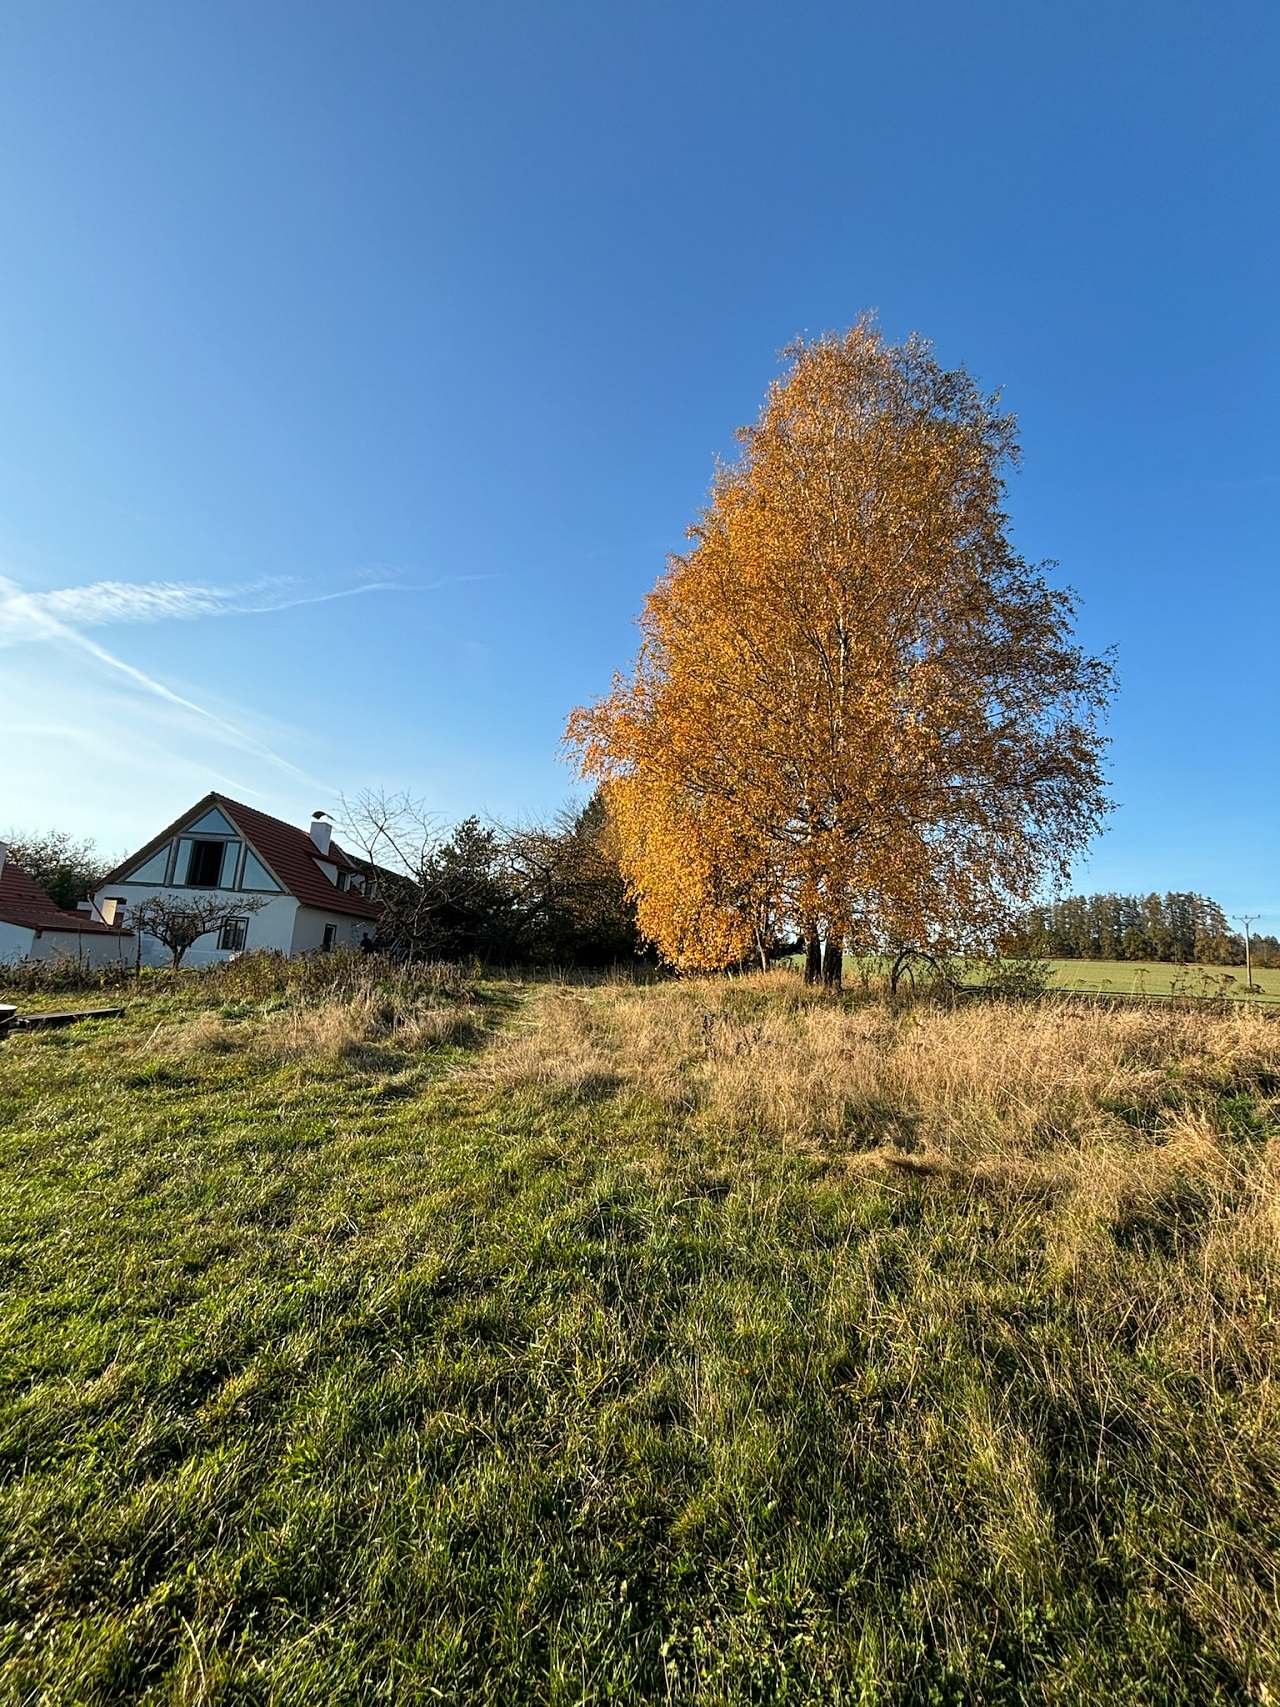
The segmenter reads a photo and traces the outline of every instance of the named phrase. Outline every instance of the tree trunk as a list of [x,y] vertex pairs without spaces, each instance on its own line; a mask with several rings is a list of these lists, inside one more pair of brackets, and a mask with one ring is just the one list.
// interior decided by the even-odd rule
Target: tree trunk
[[824,946],[822,960],[822,981],[824,986],[839,991],[842,987],[843,953],[843,938],[834,939],[828,938]]
[[805,972],[804,977],[806,985],[820,983],[822,971],[822,944],[815,925],[808,925],[805,930],[804,936],[805,954]]

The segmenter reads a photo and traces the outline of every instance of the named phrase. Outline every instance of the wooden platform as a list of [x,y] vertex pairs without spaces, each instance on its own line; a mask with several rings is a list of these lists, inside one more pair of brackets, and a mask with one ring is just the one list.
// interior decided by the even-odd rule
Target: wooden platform
[[8,1029],[23,1030],[65,1026],[89,1019],[108,1019],[120,1017],[127,1011],[123,1006],[64,1012],[36,1012],[16,1015],[9,1020],[7,1025],[2,1011],[0,1011],[0,1038]]

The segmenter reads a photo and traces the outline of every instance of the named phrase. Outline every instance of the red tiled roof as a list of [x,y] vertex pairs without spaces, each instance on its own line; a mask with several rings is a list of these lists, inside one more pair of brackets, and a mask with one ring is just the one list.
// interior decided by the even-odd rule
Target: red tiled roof
[[20,927],[94,934],[133,935],[131,931],[118,926],[110,925],[86,913],[60,908],[12,858],[6,858],[0,873],[0,921]]
[[[124,875],[205,811],[215,805],[223,811],[289,894],[305,905],[362,918],[376,919],[381,909],[362,895],[338,889],[315,862],[320,856],[309,832],[212,791],[109,874],[104,884],[125,881]],[[341,872],[361,870],[336,843],[332,842],[324,858]]]

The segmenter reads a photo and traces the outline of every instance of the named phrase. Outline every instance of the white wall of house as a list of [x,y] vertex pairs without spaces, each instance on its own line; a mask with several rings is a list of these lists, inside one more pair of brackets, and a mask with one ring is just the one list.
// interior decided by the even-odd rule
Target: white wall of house
[[374,933],[375,925],[373,920],[354,918],[347,914],[332,913],[308,906],[299,905],[295,922],[291,952],[297,954],[317,951],[324,947],[325,926],[331,924],[335,927],[332,946],[349,948],[359,946],[366,936]]
[[[269,950],[287,954],[293,952],[295,916],[300,910],[295,897],[282,894],[262,898],[267,902],[259,912],[246,914],[247,927],[244,951]],[[115,882],[106,885],[94,895],[95,906],[101,911],[105,899],[118,896],[127,902],[122,921],[128,927],[132,922],[131,915],[145,899],[160,896],[179,905],[194,895],[215,897],[231,913],[241,913],[247,895],[233,890],[193,890],[189,888],[167,888],[153,884],[137,884]],[[232,958],[232,952],[218,949],[218,933],[214,932],[197,940],[184,956],[183,966],[194,967],[212,964]],[[142,933],[142,964],[152,966],[169,965],[170,951],[149,935]]]
[[131,965],[135,950],[135,939],[98,932],[80,933],[73,930],[36,929],[0,922],[0,964],[28,960],[44,962],[63,959],[77,960],[87,967],[99,967],[120,962]]
[[46,961],[64,959],[77,960],[86,966],[93,968],[121,963],[128,965],[133,963],[136,947],[135,938],[116,935],[45,929],[36,933],[30,955],[33,960]]
[[0,964],[16,962],[30,957],[34,933],[30,927],[17,926],[0,921]]

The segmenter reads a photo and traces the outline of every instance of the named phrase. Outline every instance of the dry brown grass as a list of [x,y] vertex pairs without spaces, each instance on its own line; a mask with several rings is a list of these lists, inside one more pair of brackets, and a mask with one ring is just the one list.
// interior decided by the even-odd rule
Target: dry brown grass
[[[833,1271],[866,1301],[843,1331],[882,1361],[892,1401],[857,1447],[868,1462],[887,1451],[911,1468],[896,1494],[910,1538],[951,1536],[947,1502],[976,1500],[985,1511],[975,1544],[1028,1593],[1060,1604],[1072,1591],[1062,1540],[1107,1508],[1098,1530],[1118,1533],[1160,1597],[1238,1677],[1280,1676],[1275,1556],[1280,1379],[1280,1025],[1255,1011],[971,1000],[956,1006],[833,1000],[785,975],[541,993],[524,1028],[500,1042],[483,1071],[534,1120],[580,1131],[621,1163],[629,1154],[652,1179],[714,1171],[725,1203],[763,1228],[822,1209],[833,1217]],[[941,1587],[918,1612],[957,1654],[972,1637],[970,1615]],[[939,1464],[963,1460],[961,1491],[940,1495]],[[818,1301],[805,1303],[812,1336],[833,1332]],[[796,1269],[814,1259],[795,1234]],[[1069,1457],[1074,1481],[1065,1495],[1061,1465]]]
[[730,980],[696,980],[643,989],[618,984],[583,990],[552,988],[541,994],[531,1017],[495,1054],[489,1070],[506,1087],[537,1086],[568,1094],[628,1093],[697,1115],[707,1127],[771,1137],[781,1143],[849,1153],[887,1144],[903,1156],[928,1151],[969,1166],[991,1158],[1055,1156],[1108,1139],[1133,1144],[1136,1134],[1169,1136],[1174,1126],[1216,1103],[1235,1086],[1280,1094],[1280,1027],[1250,1009],[1211,1014],[1142,1006],[1120,1010],[1070,1001],[1021,1004],[971,1002],[952,1009],[927,1004],[899,1009],[876,1003],[844,1005],[809,990],[787,973]]
[[627,1101],[711,1142],[737,1140],[744,1160],[772,1146],[852,1177],[926,1177],[947,1188],[1000,1200],[1007,1217],[1025,1211],[1044,1219],[1047,1274],[1065,1280],[1086,1263],[1104,1267],[1127,1241],[1175,1249],[1187,1228],[1196,1227],[1205,1287],[1251,1290],[1240,1269],[1275,1263],[1280,1253],[1280,1139],[1241,1143],[1241,1136],[1280,1128],[1280,1025],[1249,1009],[1209,1012],[1057,1002],[893,1006],[873,1002],[844,1004],[778,974],[731,980],[688,981],[642,990],[620,985],[541,992],[526,1024],[503,1039],[484,1069],[500,1088],[572,1099]]
[[[1128,1702],[1280,1701],[1280,1028],[1251,1013],[1045,1005],[836,1003],[785,976],[634,987],[457,988],[434,976],[261,967],[200,1014],[167,988],[115,1030],[35,1034],[7,1048],[1,1179],[12,1273],[5,1449],[0,1528],[22,1612],[0,1631],[0,1675],[14,1699],[205,1698],[204,1666],[224,1698],[361,1699],[374,1653],[416,1690],[459,1700],[578,1699],[584,1663],[612,1701]],[[432,1051],[480,1011],[493,1046],[442,1062]]]
[[474,1003],[420,996],[405,1000],[368,988],[311,1003],[292,1004],[271,1013],[232,1017],[207,1008],[175,1023],[163,1024],[133,1045],[138,1058],[161,1055],[174,1060],[190,1055],[224,1055],[246,1050],[259,1059],[323,1067],[342,1062],[378,1066],[391,1051],[401,1055],[472,1043],[478,1039],[486,1023],[482,1010]]
[[484,1023],[479,1010],[471,1005],[421,1003],[405,1009],[393,1001],[367,990],[345,1000],[326,1001],[316,1006],[290,1009],[262,1034],[261,1047],[285,1060],[329,1062],[339,1060],[363,1062],[387,1048],[405,1052],[462,1044],[476,1039]]

